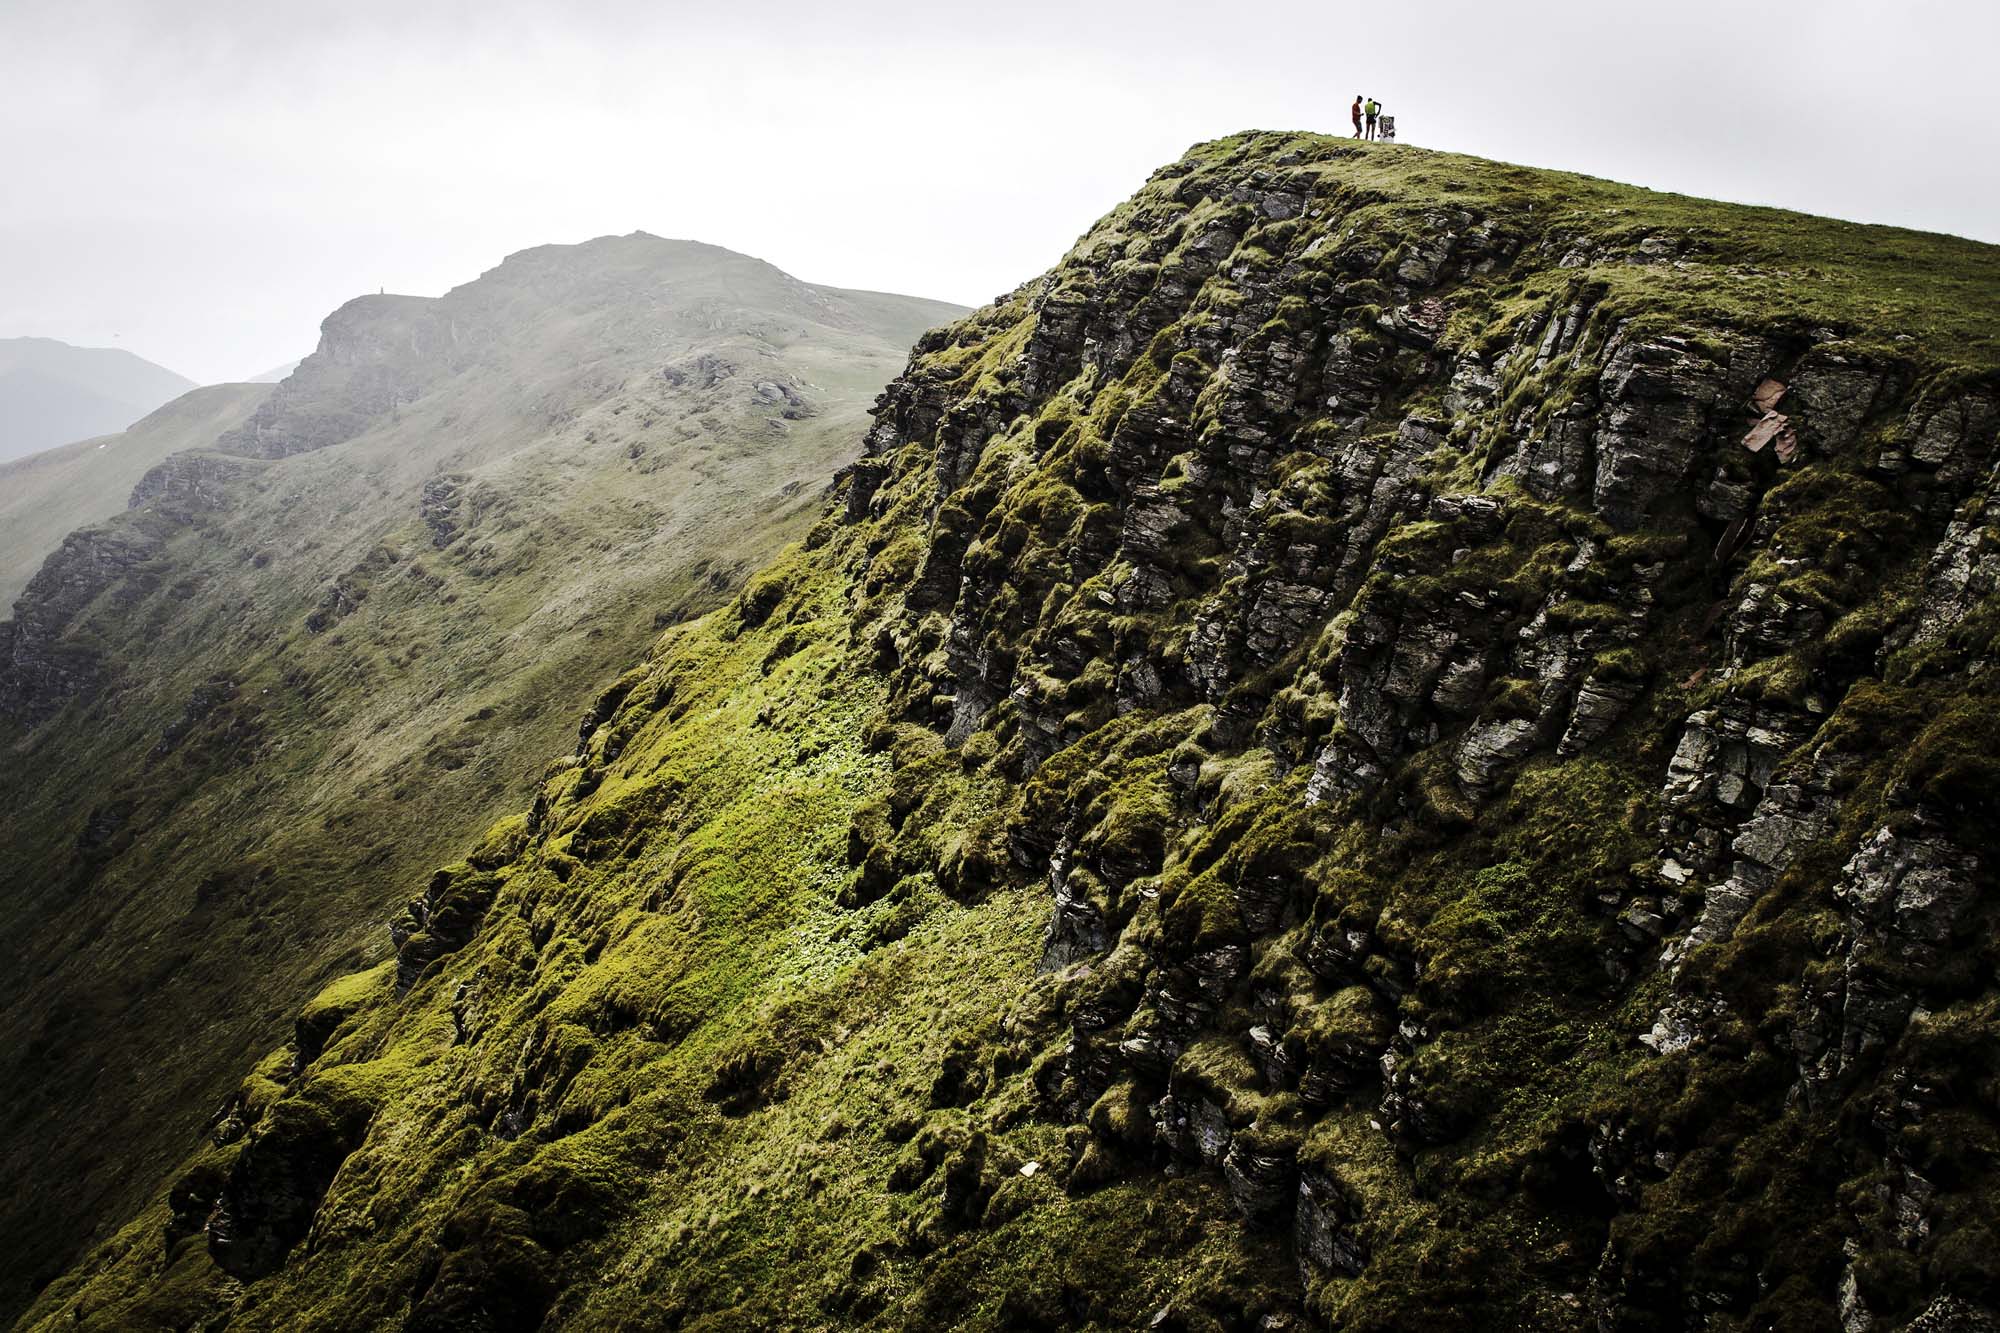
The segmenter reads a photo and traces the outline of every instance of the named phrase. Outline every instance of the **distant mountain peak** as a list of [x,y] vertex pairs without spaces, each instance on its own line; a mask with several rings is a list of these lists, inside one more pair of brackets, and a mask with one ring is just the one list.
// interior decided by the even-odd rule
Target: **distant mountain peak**
[[120,430],[154,409],[195,387],[195,382],[120,348],[80,347],[49,337],[0,338],[0,462],[90,437]]

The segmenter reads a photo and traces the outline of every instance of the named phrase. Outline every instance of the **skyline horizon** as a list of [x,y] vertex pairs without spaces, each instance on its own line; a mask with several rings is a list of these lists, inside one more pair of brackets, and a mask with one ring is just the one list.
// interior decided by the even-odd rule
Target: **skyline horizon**
[[[611,237],[644,234],[658,239],[710,245],[770,263],[793,278],[815,285],[912,297],[978,309],[1007,294],[1012,288],[973,300],[962,297],[914,291],[897,291],[878,285],[824,282],[808,274],[798,274],[775,260],[705,237],[668,235],[642,226],[622,231],[610,230],[575,239],[560,239],[531,243],[506,253],[477,273],[433,292],[393,291],[379,283],[376,292],[358,291],[328,309],[313,321],[313,346],[304,347],[297,356],[283,357],[255,372],[235,378],[207,379],[189,375],[167,360],[119,343],[117,333],[111,343],[79,343],[60,338],[51,339],[81,350],[123,350],[205,387],[230,383],[251,383],[283,378],[278,372],[288,371],[316,349],[319,328],[326,318],[347,302],[371,295],[413,296],[436,300],[458,287],[470,283],[513,256],[539,248],[580,246]],[[1616,181],[1659,194],[1778,211],[1845,222],[1864,228],[1952,238],[1979,244],[2000,246],[2000,239],[1829,214],[1817,214],[1780,204],[1741,199],[1727,199],[1653,187],[1641,181],[1619,181],[1614,177],[1595,177],[1590,173],[1471,154],[1453,154],[1512,166]],[[1318,134],[1333,139],[1351,137],[1320,130],[1243,130],[1234,133]],[[47,338],[51,335],[27,331],[10,332],[0,327],[0,338]],[[1452,150],[1414,144],[1396,144],[1399,149],[1452,154]],[[1036,274],[1023,275],[1019,283],[1031,282]],[[1190,149],[1214,139],[1189,145]]]
[[[1091,222],[1192,145],[1265,125],[1343,136],[1355,87],[1398,117],[1401,144],[1612,180],[1670,193],[2000,243],[2000,184],[1962,169],[2000,151],[2000,106],[1977,56],[2000,31],[2000,16],[1948,0],[1917,0],[1891,25],[1859,0],[1769,0],[1752,15],[1722,0],[1694,0],[1669,14],[1606,15],[1583,0],[1543,0],[1502,16],[1470,0],[1429,0],[1388,23],[1359,24],[1293,0],[1256,0],[1231,16],[1236,41],[1213,40],[1209,11],[1185,0],[1072,7],[1034,0],[992,17],[893,0],[863,0],[834,14],[787,0],[749,0],[725,13],[604,0],[580,12],[531,0],[365,0],[325,13],[299,0],[202,0],[166,16],[136,0],[27,0],[0,16],[0,39],[20,55],[21,76],[0,89],[0,145],[41,188],[0,201],[0,332],[125,349],[204,384],[257,374],[310,352],[322,317],[354,295],[380,289],[436,297],[518,250],[640,230],[725,245],[811,282],[977,305],[1046,269]],[[1788,59],[1772,62],[1763,34],[1783,25]],[[1920,114],[1893,90],[1922,87]]]

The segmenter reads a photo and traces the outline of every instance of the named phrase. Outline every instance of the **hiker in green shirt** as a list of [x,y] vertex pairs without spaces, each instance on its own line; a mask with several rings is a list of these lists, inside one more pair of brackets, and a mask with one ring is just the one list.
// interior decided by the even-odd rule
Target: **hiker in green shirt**
[[1377,123],[1381,108],[1379,103],[1371,97],[1366,102],[1364,110],[1366,126],[1366,139],[1372,141],[1377,138]]

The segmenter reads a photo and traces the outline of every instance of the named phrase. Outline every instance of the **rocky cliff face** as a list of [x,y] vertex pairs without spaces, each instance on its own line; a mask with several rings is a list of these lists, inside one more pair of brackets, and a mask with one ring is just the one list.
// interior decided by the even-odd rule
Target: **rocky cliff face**
[[[221,436],[216,446],[221,452],[270,460],[322,448],[353,437],[462,363],[465,352],[458,323],[440,301],[419,297],[381,295],[354,299],[323,321],[319,346],[291,372],[248,422]],[[493,337],[492,329],[466,329],[466,341]]]
[[109,655],[104,639],[85,622],[93,615],[108,623],[124,620],[133,604],[157,588],[169,565],[165,558],[170,537],[227,503],[228,485],[255,472],[256,463],[196,449],[173,454],[147,471],[134,486],[128,507],[136,513],[124,520],[82,528],[68,535],[29,581],[15,607],[9,639],[0,658],[0,713],[29,724],[43,721],[72,701],[93,699],[104,682]]
[[272,387],[264,384],[222,384],[193,390],[113,436],[83,440],[0,466],[0,608],[10,608],[27,583],[68,534],[125,511],[134,486],[154,465],[173,454],[204,447],[249,417]]
[[333,986],[224,1108],[163,1202],[40,1299],[32,1320],[226,1313],[233,1327],[1087,1326],[1983,1329],[2000,1309],[2000,1080],[1992,523],[2000,410],[1996,330],[1952,293],[2000,288],[1991,248],[1684,200],[1389,146],[1256,134],[1197,148],[1101,223],[1050,274],[920,343],[810,537],[716,614],[676,630],[598,701],[529,809],[430,879],[391,928],[398,958]]

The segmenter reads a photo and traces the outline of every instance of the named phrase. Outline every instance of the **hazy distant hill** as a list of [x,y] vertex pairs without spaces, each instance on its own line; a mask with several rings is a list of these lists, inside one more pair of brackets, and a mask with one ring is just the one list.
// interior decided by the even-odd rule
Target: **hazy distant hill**
[[440,298],[369,294],[326,318],[319,348],[245,417],[157,465],[132,487],[134,509],[63,539],[0,628],[0,848],[0,970],[12,992],[0,1022],[0,1254],[0,1316],[68,1258],[93,1224],[135,1208],[228,1090],[242,1061],[284,1036],[289,1012],[325,978],[387,954],[386,921],[449,849],[530,797],[548,754],[573,743],[578,717],[667,624],[712,606],[809,523],[832,476],[857,453],[869,406],[924,328],[962,313],[941,303],[816,287],[727,249],[637,234],[525,251]]
[[0,462],[74,441],[123,429],[159,406],[195,387],[194,382],[121,349],[75,347],[53,339],[27,337],[0,339]]
[[212,385],[190,391],[156,410],[120,433],[90,438],[0,464],[0,617],[5,613],[40,564],[71,530],[124,511],[133,487],[148,470],[172,453],[211,444],[220,434],[242,423],[272,390],[268,383]]
[[294,360],[250,377],[249,382],[256,383],[277,383],[288,377],[300,364],[300,360]]

